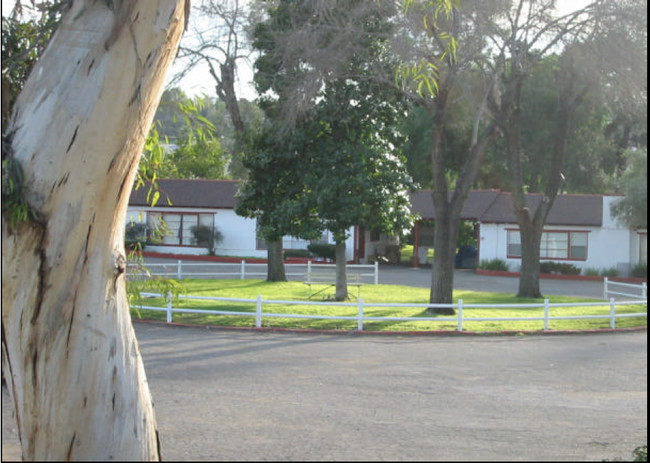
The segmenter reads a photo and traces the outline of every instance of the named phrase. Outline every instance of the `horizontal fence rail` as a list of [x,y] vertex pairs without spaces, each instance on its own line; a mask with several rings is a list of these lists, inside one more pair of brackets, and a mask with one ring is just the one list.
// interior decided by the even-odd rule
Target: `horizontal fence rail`
[[[179,260],[174,263],[148,263],[144,266],[149,270],[151,275],[172,277],[179,279],[194,277],[236,277],[240,279],[266,277],[266,263],[253,263],[242,260],[238,263],[218,262],[212,262],[190,263]],[[284,264],[287,269],[286,276],[303,277],[306,273],[310,273],[315,269],[327,269],[335,272],[335,264],[313,263],[311,260],[304,264]],[[355,271],[362,278],[364,283],[379,284],[379,267],[377,262],[373,264],[347,264],[346,269]],[[138,275],[131,266],[129,275],[137,279]]]
[[[463,331],[463,322],[518,321],[543,321],[544,331],[549,331],[549,322],[553,320],[586,319],[610,319],[610,328],[615,329],[617,318],[638,317],[647,317],[647,300],[617,301],[612,297],[609,302],[551,303],[546,298],[543,303],[523,304],[465,304],[461,298],[456,304],[446,304],[386,303],[365,303],[361,297],[356,303],[265,300],[259,294],[256,299],[246,299],[219,297],[189,296],[181,295],[177,299],[190,300],[236,302],[247,303],[255,306],[255,312],[227,311],[192,308],[173,308],[173,298],[162,294],[141,292],[141,296],[147,298],[166,298],[166,306],[162,307],[139,305],[133,307],[139,309],[167,312],[166,323],[173,323],[173,313],[189,313],[223,315],[234,315],[248,317],[255,317],[255,327],[262,328],[263,317],[318,319],[357,320],[357,331],[364,331],[364,321],[415,321],[456,322],[456,331]],[[369,307],[404,307],[428,309],[433,308],[453,308],[457,310],[457,316],[451,317],[386,317],[368,316],[364,315],[364,309]],[[353,316],[337,316],[264,312],[264,306],[273,304],[289,305],[320,306],[357,307],[357,314]],[[544,316],[538,317],[464,317],[464,310],[471,308],[544,308]],[[609,314],[602,315],[550,316],[550,309],[556,307],[572,307],[587,307],[610,306]],[[632,313],[616,313],[616,307],[633,304],[646,305],[646,312]]]
[[604,279],[604,298],[605,300],[609,299],[609,295],[617,295],[635,298],[646,299],[647,301],[647,284],[644,282],[640,284],[624,283],[623,282],[611,281],[606,276]]

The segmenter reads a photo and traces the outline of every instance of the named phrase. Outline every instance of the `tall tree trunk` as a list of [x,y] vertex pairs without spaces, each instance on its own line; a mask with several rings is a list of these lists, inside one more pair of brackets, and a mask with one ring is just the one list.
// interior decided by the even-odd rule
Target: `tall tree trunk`
[[[433,194],[433,202],[435,210],[434,241],[434,253],[432,269],[432,283],[429,303],[451,304],[453,295],[454,263],[461,212],[470,190],[477,176],[488,147],[497,135],[496,122],[492,121],[480,134],[478,128],[486,102],[484,101],[478,110],[467,156],[457,179],[455,190],[450,194],[447,186],[446,167],[447,158],[444,145],[448,92],[450,83],[446,82],[446,88],[441,85],[442,89],[428,108],[433,121],[432,130],[432,169],[434,185]],[[430,308],[429,312],[443,314],[455,314],[454,308]]]
[[[439,304],[452,303],[453,293],[454,267],[454,262],[458,231],[459,219],[445,219],[444,216],[436,220],[436,224],[434,228],[434,253],[432,269],[432,283],[430,297],[430,302]],[[444,308],[432,308],[428,309],[430,313],[447,315],[456,313],[453,307]],[[443,214],[445,209],[443,205]]]
[[175,56],[186,19],[186,1],[131,1],[117,2],[74,2],[40,61],[36,65],[16,103],[8,129],[9,151],[2,154],[23,168],[24,184],[21,196],[39,218],[11,225],[10,218],[16,210],[2,213],[2,333],[3,371],[13,400],[24,460],[159,460],[160,452],[153,406],[132,324],[125,289],[126,259],[124,249],[125,216],[135,172],[161,94],[166,72]]
[[521,155],[519,98],[521,93],[521,82],[513,87],[513,110],[507,122],[506,139],[506,146],[508,158],[508,167],[512,183],[512,191],[515,214],[518,220],[521,238],[522,259],[517,297],[542,298],[539,281],[540,269],[540,244],[546,220],[564,180],[562,171],[566,154],[566,145],[570,130],[572,116],[577,108],[581,105],[588,90],[587,86],[576,93],[574,86],[575,80],[570,76],[564,80],[558,100],[558,108],[553,139],[553,153],[548,168],[544,197],[533,213],[530,209],[525,197]]
[[342,241],[337,241],[335,249],[336,280],[335,301],[342,301],[347,300],[349,296],[348,292],[346,268],[347,263],[346,258],[346,244],[344,240]]
[[521,237],[522,259],[517,297],[542,298],[539,282],[540,268],[540,251],[541,229],[537,228],[530,218],[521,218],[519,221]]
[[268,242],[267,258],[267,281],[272,282],[287,281],[284,264],[282,242],[282,237],[280,239]]

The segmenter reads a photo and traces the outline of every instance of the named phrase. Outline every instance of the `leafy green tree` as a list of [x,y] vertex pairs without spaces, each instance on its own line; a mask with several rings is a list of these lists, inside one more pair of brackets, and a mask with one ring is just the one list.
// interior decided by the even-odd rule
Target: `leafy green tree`
[[358,226],[391,234],[404,234],[413,225],[409,211],[410,205],[408,191],[412,184],[400,152],[396,147],[402,144],[394,129],[399,116],[400,99],[391,101],[385,88],[381,100],[374,95],[372,89],[377,86],[370,81],[353,81],[348,79],[329,84],[320,103],[308,114],[312,114],[310,127],[303,128],[304,133],[312,134],[304,150],[310,154],[310,167],[304,178],[307,200],[311,204],[322,228],[332,232],[336,246],[337,281],[335,300],[345,300],[348,296],[346,277],[346,252],[345,243],[351,227]]
[[69,2],[62,1],[40,2],[24,2],[19,0],[15,3],[10,15],[2,17],[2,132],[4,133],[14,103],[33,67],[47,45],[63,14],[69,8]]
[[641,228],[647,228],[647,149],[640,149],[626,151],[627,163],[628,166],[621,179],[621,189],[625,197],[612,204],[612,214],[632,229]]
[[305,239],[317,239],[321,234],[318,223],[305,200],[302,174],[308,166],[307,160],[296,148],[298,136],[292,137],[270,124],[255,132],[249,132],[248,148],[242,164],[248,169],[248,179],[241,185],[238,195],[238,202],[235,210],[238,215],[257,219],[258,233],[266,243],[268,256],[267,281],[286,281],[282,252],[282,237],[286,235],[299,237]]
[[211,179],[221,179],[228,178],[227,171],[228,157],[219,140],[205,133],[190,133],[176,150],[172,151],[165,155],[165,161],[159,175],[166,178]]
[[[347,287],[345,275],[345,241],[349,228],[355,224],[393,232],[408,222],[407,191],[409,180],[395,146],[400,145],[395,132],[401,102],[396,94],[377,84],[371,71],[381,63],[385,50],[379,37],[390,30],[385,10],[367,8],[367,2],[357,1],[338,2],[323,9],[318,8],[319,2],[293,2],[279,1],[269,11],[269,21],[257,26],[254,44],[262,53],[256,63],[256,82],[260,94],[271,93],[260,100],[269,120],[274,121],[276,127],[288,127],[280,136],[285,138],[290,150],[280,150],[290,158],[289,172],[278,172],[279,180],[289,174],[293,180],[291,194],[276,195],[268,208],[265,216],[273,218],[275,210],[293,217],[308,217],[307,227],[317,235],[324,229],[332,231],[337,245],[337,299],[347,299]],[[342,20],[346,20],[346,32],[354,37],[352,48],[347,50],[345,62],[339,64],[337,77],[322,72],[331,64],[330,47],[341,39],[337,33]],[[318,74],[318,91],[312,88],[303,97],[314,100],[301,108],[301,117],[297,118],[292,105],[303,84],[309,81],[314,73]],[[288,39],[299,31],[304,31],[308,24],[309,35],[303,44]],[[284,220],[276,217],[276,221],[264,221],[272,228]],[[258,176],[251,172],[249,180],[254,181]],[[256,187],[250,182],[252,189],[262,189],[264,183]],[[263,182],[274,182],[265,178]]]

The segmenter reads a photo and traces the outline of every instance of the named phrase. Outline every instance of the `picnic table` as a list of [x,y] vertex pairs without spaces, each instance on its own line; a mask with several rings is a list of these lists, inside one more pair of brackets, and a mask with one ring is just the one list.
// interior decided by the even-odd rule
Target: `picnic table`
[[[309,289],[309,299],[333,286],[336,286],[336,273],[329,271],[316,271],[312,270],[305,273],[303,281],[304,284],[308,285]],[[360,288],[363,284],[361,274],[357,273],[347,273],[346,277],[348,286],[357,286],[357,297],[360,296]],[[323,285],[326,286],[313,293],[312,285]]]

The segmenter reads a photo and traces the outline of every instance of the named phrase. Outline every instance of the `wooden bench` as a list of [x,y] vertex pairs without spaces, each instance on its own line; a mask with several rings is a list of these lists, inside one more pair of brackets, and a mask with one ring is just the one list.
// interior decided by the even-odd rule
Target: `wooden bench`
[[[333,286],[336,287],[336,273],[334,272],[313,271],[305,273],[303,283],[309,286],[309,296],[310,300],[314,296],[324,291]],[[348,286],[357,286],[358,297],[360,294],[360,288],[363,284],[361,274],[357,273],[347,273],[346,276]],[[312,285],[325,285],[325,287],[313,293],[312,290]]]

